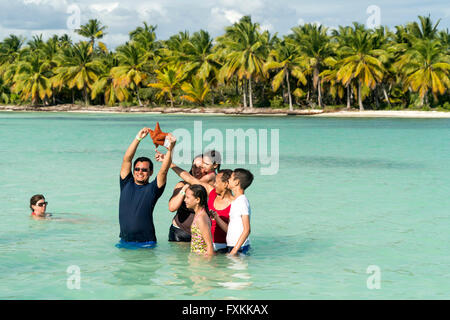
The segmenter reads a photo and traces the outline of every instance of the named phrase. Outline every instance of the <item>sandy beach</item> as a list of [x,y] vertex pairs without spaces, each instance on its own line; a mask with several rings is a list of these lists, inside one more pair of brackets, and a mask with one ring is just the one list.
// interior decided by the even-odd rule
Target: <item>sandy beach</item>
[[398,110],[368,110],[366,111],[345,111],[329,112],[313,115],[316,117],[383,117],[406,118],[450,118],[450,112],[428,111]]
[[405,118],[450,118],[450,112],[430,111],[396,110],[373,110],[361,111],[354,109],[348,111],[344,110],[336,111],[326,111],[318,109],[309,109],[288,111],[288,109],[256,108],[234,108],[230,107],[226,108],[212,107],[182,108],[184,107],[171,108],[167,107],[141,107],[137,106],[133,107],[123,107],[117,106],[113,107],[105,106],[85,106],[81,105],[63,104],[65,105],[47,106],[34,106],[0,105],[0,112],[65,112],[88,113],[138,113],[171,114],[196,114],[209,115],[270,116],[302,116],[325,117],[382,117]]

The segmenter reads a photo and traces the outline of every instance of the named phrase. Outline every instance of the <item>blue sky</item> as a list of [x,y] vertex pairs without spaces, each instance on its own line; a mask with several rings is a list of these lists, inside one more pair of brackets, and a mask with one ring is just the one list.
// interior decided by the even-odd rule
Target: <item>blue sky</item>
[[379,9],[380,23],[389,27],[417,20],[417,16],[430,14],[434,22],[441,18],[440,29],[450,28],[450,8],[448,1],[434,0],[410,1],[377,0],[350,0],[346,1],[326,0],[317,1],[293,0],[89,0],[0,0],[0,40],[12,33],[25,36],[29,40],[34,34],[43,34],[45,39],[54,34],[70,34],[74,40],[80,39],[69,27],[76,25],[78,20],[82,24],[93,17],[99,19],[108,26],[107,35],[104,39],[108,46],[113,48],[128,40],[128,32],[141,25],[143,21],[158,26],[157,31],[158,39],[166,39],[177,32],[187,30],[192,33],[204,28],[214,37],[223,33],[225,27],[230,25],[244,15],[251,15],[254,22],[260,23],[261,27],[279,35],[287,34],[293,26],[304,23],[318,23],[332,28],[341,25],[349,25],[354,21],[365,23],[373,21],[374,11],[368,13],[367,9],[372,5]]

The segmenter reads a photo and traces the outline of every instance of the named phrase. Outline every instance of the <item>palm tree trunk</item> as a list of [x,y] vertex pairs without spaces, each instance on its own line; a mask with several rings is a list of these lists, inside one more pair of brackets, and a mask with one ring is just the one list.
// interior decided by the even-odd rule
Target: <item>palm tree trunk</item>
[[322,108],[322,101],[321,86],[320,77],[318,80],[318,103],[320,108]]
[[290,72],[286,71],[286,79],[288,92],[289,104],[289,110],[292,111],[293,111],[292,99],[290,89],[289,77],[289,73]]
[[86,85],[83,90],[84,97],[85,101],[85,105],[88,106],[88,99],[89,99],[88,97]]
[[252,82],[251,77],[250,75],[248,82],[249,86],[248,84],[249,90],[249,104],[250,108],[253,108],[252,90]]
[[348,84],[347,87],[347,110],[350,110],[351,106],[351,91],[350,84]]
[[137,86],[136,93],[139,105],[141,108],[143,106],[139,95],[139,89]]
[[385,88],[383,84],[382,88],[384,96],[389,106],[390,108],[391,106],[391,105],[389,97]]
[[380,108],[380,106],[378,96],[378,85],[373,92],[374,93],[374,97],[376,105],[377,110],[381,109]]
[[362,99],[361,86],[361,80],[358,80],[358,99],[359,107],[360,111],[364,111],[364,107],[362,103]]
[[75,102],[74,97],[75,93],[74,95],[74,89],[72,89],[72,104],[74,104],[74,100]]
[[243,102],[244,108],[247,108],[247,99],[246,94],[245,79],[242,80],[243,94]]

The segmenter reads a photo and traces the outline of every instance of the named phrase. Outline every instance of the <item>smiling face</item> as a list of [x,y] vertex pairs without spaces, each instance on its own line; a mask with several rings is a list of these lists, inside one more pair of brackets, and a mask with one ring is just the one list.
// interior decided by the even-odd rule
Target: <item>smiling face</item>
[[218,166],[218,164],[214,164],[213,159],[212,159],[208,156],[204,155],[206,156],[203,156],[203,170],[207,173],[214,172]]
[[197,179],[199,179],[204,176],[206,172],[204,171],[203,166],[203,162],[201,157],[198,157],[194,159],[192,166],[192,175]]
[[45,214],[47,206],[48,203],[44,200],[46,199],[39,199],[36,204],[32,205],[31,206],[33,210],[34,213],[38,216],[45,216]]
[[196,206],[200,201],[200,199],[194,197],[194,194],[192,190],[188,188],[186,191],[186,194],[184,200],[185,203],[187,208],[190,209],[194,209]]
[[134,177],[135,183],[140,185],[148,183],[149,178],[152,174],[152,171],[150,171],[150,163],[146,161],[140,162],[142,161],[138,161],[135,165],[134,170]]

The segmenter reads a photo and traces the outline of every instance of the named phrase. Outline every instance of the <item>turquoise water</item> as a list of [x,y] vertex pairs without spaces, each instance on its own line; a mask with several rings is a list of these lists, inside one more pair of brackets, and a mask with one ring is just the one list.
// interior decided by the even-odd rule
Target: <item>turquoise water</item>
[[[449,231],[450,221],[450,119],[348,119],[293,117],[241,117],[126,114],[122,115],[51,113],[0,113],[0,202],[0,299],[402,299],[450,299]],[[151,250],[124,250],[113,247],[119,239],[118,210],[119,188],[118,177],[123,154],[139,129],[145,126],[153,127],[158,120],[164,132],[184,127],[193,133],[194,121],[201,120],[204,128],[216,128],[223,132],[229,128],[280,129],[279,170],[276,175],[260,175],[261,164],[241,165],[255,172],[255,180],[246,193],[252,208],[251,256],[232,258],[222,255],[213,257],[210,261],[189,254],[187,244],[168,243],[167,236],[172,217],[166,206],[178,176],[169,172],[167,188],[155,208],[154,216],[158,246]],[[50,221],[35,221],[29,218],[29,198],[36,193],[44,193],[55,219]],[[73,265],[80,267],[81,289],[69,289],[67,268]],[[369,290],[367,268],[374,265],[380,269],[380,289]],[[153,155],[152,143],[144,140],[136,155]]]

